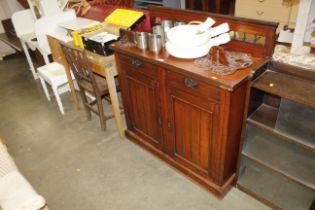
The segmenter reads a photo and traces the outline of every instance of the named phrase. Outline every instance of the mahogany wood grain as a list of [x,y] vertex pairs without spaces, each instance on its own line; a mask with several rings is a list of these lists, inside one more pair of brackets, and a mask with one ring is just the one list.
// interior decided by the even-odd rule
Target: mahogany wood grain
[[216,130],[213,129],[214,124],[218,124],[218,104],[211,100],[204,98],[197,94],[191,94],[182,89],[171,86],[167,88],[168,94],[169,114],[170,112],[172,134],[169,139],[169,140],[173,141],[173,146],[171,155],[180,162],[186,166],[206,174],[211,177],[214,170],[212,168],[214,164],[210,164],[210,154],[216,153],[215,147],[211,147],[212,141],[218,138]]
[[[114,47],[116,51],[116,60],[119,73],[127,124],[126,135],[137,143],[155,153],[171,164],[189,176],[216,195],[222,197],[235,182],[235,175],[239,140],[242,124],[243,112],[248,80],[252,69],[248,71],[247,77],[241,80],[240,84],[236,84],[233,89],[222,88],[219,84],[211,82],[211,78],[204,78],[197,73],[189,72],[175,65],[164,65],[166,60],[162,61],[151,59],[134,49],[124,48],[117,43]],[[186,83],[187,79],[193,81],[193,85]],[[128,62],[126,55],[130,57]],[[155,79],[152,75],[156,75]]]
[[[140,50],[135,47],[127,47],[118,42],[113,45],[119,75],[127,125],[126,137],[148,150],[180,171],[220,198],[222,198],[235,183],[235,178],[240,139],[243,123],[245,104],[248,92],[250,78],[256,76],[256,70],[265,67],[271,54],[274,40],[275,24],[242,19],[237,19],[232,17],[215,15],[218,24],[227,21],[235,29],[242,29],[248,32],[256,32],[266,35],[268,43],[264,48],[251,44],[238,41],[229,45],[230,49],[241,51],[244,49],[253,54],[253,65],[226,76],[218,75],[194,65],[193,59],[180,59],[170,56],[165,49],[158,54]],[[150,16],[159,17],[186,21],[195,20],[203,20],[210,14],[190,11],[156,7],[150,7]]]
[[[186,8],[189,9],[194,10],[209,11],[209,6],[210,0],[202,0],[198,1],[194,0],[186,0]],[[223,1],[221,0],[215,0],[215,12],[218,13],[226,14],[229,12],[230,6],[230,5],[234,5],[234,0]],[[197,2],[199,2],[200,6],[200,8],[197,7],[199,6]]]
[[240,137],[242,129],[243,115],[245,107],[245,100],[247,92],[248,85],[247,84],[240,87],[233,92],[230,97],[229,117],[229,121],[226,142],[224,151],[226,151],[225,156],[224,165],[225,165],[223,173],[223,181],[229,178],[235,171],[237,167],[237,160],[238,156],[239,146]]
[[143,72],[150,71],[154,72],[157,71],[156,66],[145,63],[140,63],[146,68],[140,68],[140,66],[134,66],[139,65],[131,62],[135,60],[130,60],[124,56],[120,56],[119,69],[123,69],[120,73],[120,78],[123,78],[120,83],[122,88],[123,98],[127,98],[124,101],[124,107],[128,107],[126,111],[127,115],[130,120],[127,120],[128,129],[129,128],[145,139],[149,142],[157,147],[161,148],[161,137],[162,133],[161,128],[160,109],[159,100],[156,99],[159,97],[159,89],[158,80],[148,77],[148,75],[153,76],[149,73],[144,75]]
[[190,76],[213,86],[229,90],[233,90],[246,81],[251,74],[256,72],[252,70],[258,69],[266,63],[268,59],[257,57],[253,57],[253,65],[247,68],[237,71],[233,74],[224,76],[213,73],[209,70],[207,70],[198,67],[193,63],[194,59],[179,59],[172,56],[168,54],[164,48],[159,54],[155,54],[151,52],[147,51],[142,51],[135,47],[125,47],[119,43],[115,43],[114,48],[116,52],[122,52],[126,56],[137,57],[135,58],[141,61],[147,61],[153,64],[167,69],[171,67],[174,72],[183,73],[183,72],[188,76]]

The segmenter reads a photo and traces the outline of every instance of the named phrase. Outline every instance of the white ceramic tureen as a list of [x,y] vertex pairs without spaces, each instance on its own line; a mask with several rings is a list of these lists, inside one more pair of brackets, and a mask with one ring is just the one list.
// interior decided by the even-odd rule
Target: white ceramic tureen
[[199,25],[182,25],[176,26],[167,31],[166,35],[167,37],[167,41],[165,46],[168,53],[175,57],[182,58],[190,59],[194,58],[201,57],[207,54],[212,46],[216,46],[222,44],[224,44],[230,41],[230,37],[228,33],[229,27],[227,23],[224,23],[218,26],[211,28],[215,21],[209,17],[205,22]]

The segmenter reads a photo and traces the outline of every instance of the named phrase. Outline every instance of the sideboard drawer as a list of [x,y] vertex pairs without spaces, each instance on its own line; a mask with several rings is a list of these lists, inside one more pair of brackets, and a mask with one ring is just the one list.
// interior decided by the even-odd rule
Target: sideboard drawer
[[204,82],[186,75],[175,72],[169,71],[167,71],[166,82],[167,82],[167,86],[181,90],[182,90],[188,93],[199,97],[210,98],[214,99],[216,101],[220,101],[220,88],[210,85]]
[[127,65],[128,72],[129,71],[136,73],[144,74],[144,75],[152,78],[156,78],[158,73],[158,68],[157,66],[137,58],[129,56],[127,56],[119,54],[118,57],[118,58],[120,65]]

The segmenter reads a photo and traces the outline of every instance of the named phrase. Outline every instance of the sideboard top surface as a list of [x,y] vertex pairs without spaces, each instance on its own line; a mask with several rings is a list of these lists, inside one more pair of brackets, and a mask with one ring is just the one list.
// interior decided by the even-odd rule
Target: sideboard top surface
[[116,50],[115,51],[144,60],[148,61],[154,64],[162,67],[168,69],[179,72],[179,73],[184,72],[191,75],[193,77],[197,77],[210,84],[229,90],[233,90],[237,87],[243,82],[247,80],[254,72],[266,63],[269,59],[263,58],[252,57],[253,63],[250,67],[243,69],[238,70],[230,75],[220,75],[212,72],[208,69],[199,67],[194,64],[194,59],[182,59],[176,58],[168,54],[168,53],[164,48],[159,54],[155,54],[149,51],[150,50],[142,51],[135,47],[127,47],[118,42],[112,47]]

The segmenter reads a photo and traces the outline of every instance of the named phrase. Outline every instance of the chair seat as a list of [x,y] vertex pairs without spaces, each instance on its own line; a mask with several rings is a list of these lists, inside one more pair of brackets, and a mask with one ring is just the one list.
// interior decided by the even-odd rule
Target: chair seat
[[27,43],[28,47],[32,50],[35,51],[33,50],[39,49],[39,46],[37,41],[35,32],[31,32],[31,33],[24,34],[19,37],[20,39],[26,43]]
[[[98,75],[94,74],[95,80],[98,88],[100,92],[100,95],[103,96],[108,94],[108,89],[107,87],[105,78]],[[88,82],[83,80],[83,81],[80,82],[80,84],[84,89],[88,91],[88,92],[93,94],[94,92],[94,90],[92,84]]]
[[51,85],[54,84],[58,86],[64,84],[68,82],[64,66],[56,62],[53,62],[37,68],[38,72],[39,75],[43,77],[43,79]]

